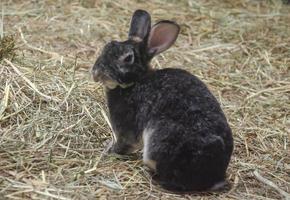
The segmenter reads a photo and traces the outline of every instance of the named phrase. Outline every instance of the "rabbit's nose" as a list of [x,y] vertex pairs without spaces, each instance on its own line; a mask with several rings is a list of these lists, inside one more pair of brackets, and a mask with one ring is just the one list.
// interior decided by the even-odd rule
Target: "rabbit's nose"
[[99,81],[100,75],[99,70],[93,69],[91,71],[92,78],[93,76],[94,81],[97,81],[95,82]]

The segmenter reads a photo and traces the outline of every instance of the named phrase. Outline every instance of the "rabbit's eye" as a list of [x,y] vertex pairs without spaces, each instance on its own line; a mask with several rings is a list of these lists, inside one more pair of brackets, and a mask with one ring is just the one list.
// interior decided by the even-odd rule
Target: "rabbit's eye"
[[134,54],[133,53],[129,53],[124,55],[121,57],[121,60],[122,62],[132,64],[134,61]]
[[126,62],[131,63],[133,58],[133,55],[129,55],[125,57],[124,60]]

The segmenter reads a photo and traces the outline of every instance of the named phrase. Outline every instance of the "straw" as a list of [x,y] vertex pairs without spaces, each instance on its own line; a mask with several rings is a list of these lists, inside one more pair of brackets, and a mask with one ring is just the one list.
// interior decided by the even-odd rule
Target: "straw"
[[[197,1],[185,0],[112,1],[108,0],[64,1],[47,0],[43,1],[4,1],[0,3],[2,37],[0,43],[0,197],[7,199],[245,199],[285,199],[290,192],[290,155],[289,150],[290,122],[290,7],[280,1],[236,0],[201,0]],[[153,59],[152,64],[154,68],[178,67],[186,70],[203,80],[217,98],[228,119],[234,135],[235,148],[227,174],[227,179],[232,186],[230,190],[219,193],[173,194],[165,191],[153,183],[150,175],[142,163],[140,151],[137,156],[124,158],[106,154],[107,145],[113,138],[104,92],[101,85],[92,81],[89,71],[106,42],[113,40],[126,40],[131,14],[137,8],[148,10],[152,15],[153,22],[163,19],[175,20],[181,27],[181,32],[174,46],[168,51]]]

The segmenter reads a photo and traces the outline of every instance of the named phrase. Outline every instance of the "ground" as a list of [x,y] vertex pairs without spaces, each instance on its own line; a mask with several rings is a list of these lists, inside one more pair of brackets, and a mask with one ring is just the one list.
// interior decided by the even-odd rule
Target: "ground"
[[[290,191],[290,158],[289,154],[290,110],[290,7],[277,0],[180,0],[141,0],[135,1],[87,0],[36,0],[32,1],[16,0],[5,0],[0,3],[1,20],[0,27],[1,42],[0,54],[0,199],[288,199]],[[104,143],[111,138],[111,131],[108,124],[107,110],[102,86],[92,81],[89,71],[104,44],[113,39],[126,39],[130,17],[133,11],[138,8],[146,9],[151,13],[153,20],[166,19],[174,20],[181,25],[181,33],[176,43],[170,50],[154,59],[152,63],[154,68],[176,67],[185,69],[196,75],[205,82],[217,98],[226,114],[234,135],[235,148],[227,175],[232,189],[221,193],[187,194],[170,194],[152,183],[149,175],[142,163],[140,157],[126,159],[104,154]]]

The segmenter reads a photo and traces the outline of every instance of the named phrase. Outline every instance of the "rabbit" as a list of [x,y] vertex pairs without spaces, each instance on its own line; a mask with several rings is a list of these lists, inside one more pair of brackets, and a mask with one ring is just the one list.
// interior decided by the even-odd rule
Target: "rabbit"
[[109,113],[110,122],[112,126],[114,139],[108,152],[124,155],[143,149],[143,163],[151,170],[153,180],[166,190],[179,192],[202,191],[221,189],[225,184],[226,172],[233,149],[233,142],[232,133],[225,116],[217,100],[202,81],[190,73],[181,69],[167,68],[155,70],[150,67],[150,62],[153,57],[168,49],[175,41],[180,31],[180,27],[175,22],[167,20],[160,21],[151,27],[151,17],[146,10],[136,10],[132,17],[127,41],[112,41],[106,44],[91,70],[93,79],[100,82],[104,85]]

